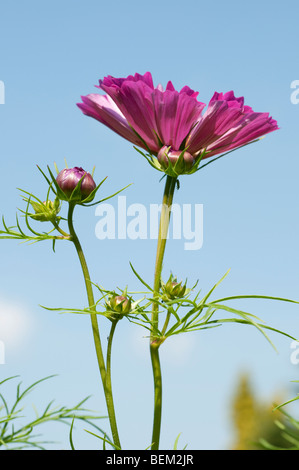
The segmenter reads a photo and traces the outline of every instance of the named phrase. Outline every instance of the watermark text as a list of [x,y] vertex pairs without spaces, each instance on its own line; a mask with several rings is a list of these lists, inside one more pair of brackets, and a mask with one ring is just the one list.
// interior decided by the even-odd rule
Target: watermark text
[[[95,234],[98,239],[117,239],[121,240],[128,239],[134,240],[157,239],[159,232],[159,221],[162,210],[169,218],[170,212],[170,208],[162,204],[150,204],[149,207],[139,203],[135,203],[127,206],[126,196],[119,196],[116,209],[113,205],[107,203],[101,204],[96,208],[95,215],[100,218],[95,227]],[[161,230],[161,234],[162,238],[171,238],[175,240],[184,240],[184,250],[199,250],[203,244],[203,204],[173,204],[171,207],[171,215],[170,224],[168,232],[162,225]]]
[[290,354],[290,360],[293,365],[298,365],[299,363],[299,342],[295,340],[291,342],[290,347],[290,348],[295,350]]
[[290,98],[292,104],[299,104],[299,80],[293,80],[291,83],[290,87],[293,89],[295,90],[291,93]]

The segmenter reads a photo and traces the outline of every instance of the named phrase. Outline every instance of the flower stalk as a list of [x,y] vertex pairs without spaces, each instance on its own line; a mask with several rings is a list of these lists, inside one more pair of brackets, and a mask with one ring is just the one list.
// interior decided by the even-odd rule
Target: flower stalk
[[159,307],[158,302],[155,302],[155,298],[158,298],[161,284],[161,275],[164,256],[171,213],[172,204],[177,178],[172,177],[167,175],[164,192],[161,213],[158,238],[154,279],[153,294],[154,299],[152,307],[152,311],[151,324],[152,326],[150,338],[150,352],[152,365],[154,384],[154,413],[152,437],[152,450],[158,450],[159,446],[161,426],[162,406],[162,377],[159,353],[159,347],[161,343],[161,340],[157,339],[155,332],[159,322]]
[[97,359],[105,396],[108,413],[111,429],[114,444],[117,448],[121,448],[117,425],[112,392],[111,379],[111,372],[110,361],[112,340],[116,324],[115,322],[111,331],[108,344],[109,346],[107,354],[107,369],[106,369],[101,342],[100,335],[96,313],[95,303],[91,281],[87,264],[83,250],[74,228],[73,221],[73,215],[75,204],[69,203],[68,220],[68,224],[71,240],[74,244],[75,248],[77,252],[84,278],[89,307],[91,311],[90,317]]

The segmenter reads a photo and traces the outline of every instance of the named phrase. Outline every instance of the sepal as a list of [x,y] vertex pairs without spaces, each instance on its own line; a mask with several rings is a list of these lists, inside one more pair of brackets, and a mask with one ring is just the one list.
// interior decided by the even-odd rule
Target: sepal
[[139,147],[134,147],[137,152],[143,156],[152,167],[156,170],[175,178],[182,175],[190,175],[196,172],[201,169],[200,164],[203,158],[206,158],[208,151],[205,149],[200,153],[194,157],[193,165],[192,166],[184,164],[184,156],[187,151],[188,147],[187,147],[181,151],[176,162],[172,163],[170,158],[168,157],[167,152],[171,149],[168,146],[165,151],[168,164],[166,168],[165,161],[161,163],[156,155],[149,152],[145,153],[138,148]]

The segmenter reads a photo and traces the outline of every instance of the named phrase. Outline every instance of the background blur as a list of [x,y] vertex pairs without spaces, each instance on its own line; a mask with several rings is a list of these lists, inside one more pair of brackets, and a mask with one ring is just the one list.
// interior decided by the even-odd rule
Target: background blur
[[[83,115],[76,105],[82,95],[94,92],[99,79],[107,75],[119,77],[151,71],[155,84],[172,81],[177,90],[187,85],[200,92],[198,100],[208,103],[213,93],[232,90],[256,111],[269,112],[278,122],[280,130],[268,135],[260,142],[239,150],[214,163],[195,175],[181,178],[181,188],[176,194],[176,203],[204,204],[204,246],[198,251],[184,251],[184,240],[170,240],[166,250],[164,278],[172,272],[192,285],[199,279],[199,286],[205,293],[231,267],[231,271],[215,295],[263,294],[298,299],[299,262],[298,239],[298,133],[299,105],[291,103],[291,82],[299,79],[297,42],[299,5],[295,0],[273,5],[269,0],[242,3],[235,1],[219,2],[154,0],[149,3],[132,0],[109,3],[98,0],[28,1],[2,0],[0,7],[0,79],[5,85],[5,104],[0,106],[0,152],[1,164],[0,205],[7,224],[14,225],[17,207],[24,208],[18,188],[26,189],[43,198],[47,187],[35,165],[63,168],[65,158],[70,166],[81,166],[90,171],[96,164],[95,180],[109,176],[101,191],[103,197],[133,182],[126,191],[127,203],[160,203],[163,189],[160,177],[127,142],[99,123]],[[39,306],[86,307],[86,298],[79,265],[73,247],[66,243],[57,244],[54,255],[48,242],[25,246],[13,241],[0,241],[0,340],[5,344],[5,364],[0,364],[0,379],[17,374],[25,385],[51,374],[59,374],[40,386],[27,400],[39,409],[53,398],[59,404],[70,406],[91,394],[88,406],[100,415],[106,413],[93,344],[89,318],[46,311]],[[223,449],[235,446],[236,439],[233,418],[233,400],[242,374],[248,374],[255,394],[269,406],[277,395],[283,400],[296,396],[297,390],[292,380],[299,380],[297,361],[291,361],[291,340],[273,333],[271,337],[279,352],[275,352],[261,334],[249,327],[229,325],[172,339],[160,349],[164,377],[164,400],[161,448],[172,448],[176,436],[181,433],[180,444],[192,449]],[[115,400],[123,449],[145,449],[151,442],[153,389],[148,344],[144,330],[123,320],[116,331],[112,367]],[[128,285],[131,290],[142,289],[130,268],[129,260],[148,283],[152,283],[156,245],[155,240],[98,240],[95,235],[97,219],[94,208],[76,210],[75,223],[83,244],[93,280],[111,289]],[[267,324],[299,337],[299,310],[295,305],[251,300],[233,304],[263,318]],[[41,429],[48,439],[60,441],[51,448],[69,448],[67,427],[60,426]],[[102,444],[82,429],[74,432],[74,444],[79,449],[98,449]],[[100,322],[105,346],[106,323]],[[7,394],[14,393],[13,383],[6,385]],[[108,431],[108,421],[100,424]]]

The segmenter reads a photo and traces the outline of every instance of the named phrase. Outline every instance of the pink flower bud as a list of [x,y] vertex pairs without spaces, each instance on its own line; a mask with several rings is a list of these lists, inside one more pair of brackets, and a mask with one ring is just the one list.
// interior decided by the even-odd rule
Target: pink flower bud
[[96,187],[96,185],[91,175],[80,167],[75,167],[70,169],[68,168],[63,169],[58,175],[56,179],[57,184],[66,196],[68,198],[70,198],[74,190],[78,184],[81,179],[82,179],[80,191],[80,196],[81,200],[86,199]]
[[[182,152],[182,151],[178,150],[178,151],[172,149],[166,146],[163,146],[158,153],[157,157],[161,167],[166,171],[169,166],[169,161],[173,167],[175,166]],[[195,159],[189,152],[185,151],[182,159],[178,166],[174,169],[177,174],[183,174],[189,171],[194,166]]]

